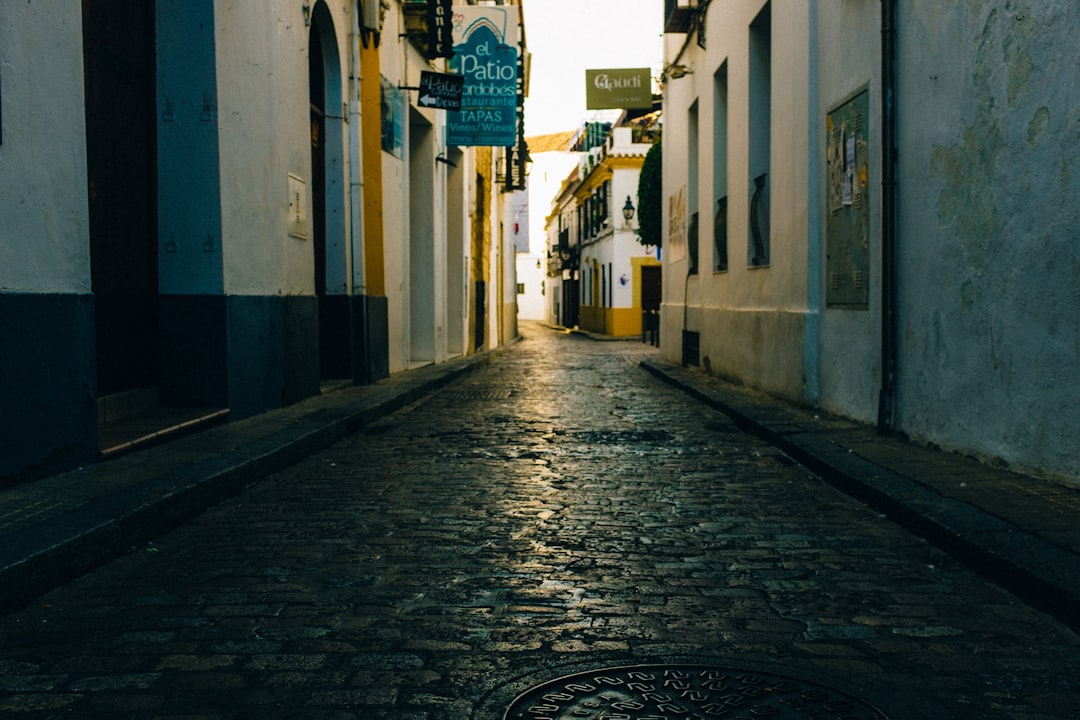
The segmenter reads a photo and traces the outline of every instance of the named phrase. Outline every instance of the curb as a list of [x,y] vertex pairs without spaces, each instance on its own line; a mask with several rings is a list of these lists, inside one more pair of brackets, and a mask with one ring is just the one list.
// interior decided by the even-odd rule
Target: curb
[[246,419],[221,426],[76,471],[35,482],[54,482],[61,491],[64,486],[91,482],[112,473],[137,474],[138,479],[117,490],[105,492],[72,509],[27,525],[0,538],[0,613],[12,613],[52,589],[128,553],[254,485],[267,476],[288,467],[492,361],[511,344],[451,362],[402,373],[390,381],[367,386],[352,386]]
[[840,490],[873,508],[914,534],[919,535],[980,574],[1005,588],[1029,605],[1052,616],[1075,631],[1080,633],[1080,557],[969,503],[948,497],[912,478],[863,457],[843,446],[842,430],[815,426],[793,409],[787,410],[738,402],[734,392],[708,391],[695,382],[695,373],[675,365],[644,360],[640,367],[732,419],[740,428],[778,448]]

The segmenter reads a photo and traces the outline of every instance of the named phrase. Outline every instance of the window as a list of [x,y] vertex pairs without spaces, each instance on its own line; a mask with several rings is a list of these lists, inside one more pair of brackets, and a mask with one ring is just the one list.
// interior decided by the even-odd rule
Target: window
[[699,212],[693,212],[690,217],[687,242],[688,242],[688,257],[689,263],[688,274],[693,275],[698,274],[699,240]]
[[728,149],[728,75],[726,60],[714,76],[713,179],[714,193],[716,200],[714,214],[713,237],[714,241],[713,268],[714,273],[728,270],[728,231],[727,222],[728,184],[727,171]]
[[688,263],[688,274],[694,274],[698,273],[699,235],[698,223],[699,219],[699,211],[698,202],[700,165],[698,156],[699,152],[699,122],[698,105],[696,101],[690,108],[688,120],[688,173],[687,211],[689,215],[689,223],[687,241]]
[[769,192],[771,109],[771,5],[767,2],[750,26],[749,65],[750,96],[749,101],[749,194],[750,203],[748,261],[751,266],[769,265],[770,251],[769,220]]

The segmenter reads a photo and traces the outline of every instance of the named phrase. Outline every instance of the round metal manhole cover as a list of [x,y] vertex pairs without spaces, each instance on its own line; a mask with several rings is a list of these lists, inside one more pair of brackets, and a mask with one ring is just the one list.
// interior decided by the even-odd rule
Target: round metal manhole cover
[[692,665],[639,665],[608,668],[566,676],[538,686],[519,696],[504,716],[504,720],[736,720],[888,720],[884,714],[872,706],[844,692],[803,680],[769,673],[721,667]]

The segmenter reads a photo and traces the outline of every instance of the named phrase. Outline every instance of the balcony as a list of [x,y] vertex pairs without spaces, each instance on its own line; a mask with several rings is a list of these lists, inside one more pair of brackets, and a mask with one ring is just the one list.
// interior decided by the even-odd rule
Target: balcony
[[664,33],[688,33],[693,25],[693,20],[699,6],[699,0],[665,0],[665,16]]

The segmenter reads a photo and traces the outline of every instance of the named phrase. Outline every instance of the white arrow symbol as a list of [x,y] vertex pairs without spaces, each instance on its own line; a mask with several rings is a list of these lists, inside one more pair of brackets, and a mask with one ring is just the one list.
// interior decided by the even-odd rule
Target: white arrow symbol
[[428,106],[433,105],[437,103],[437,99],[430,95],[421,96],[420,101],[421,105]]

